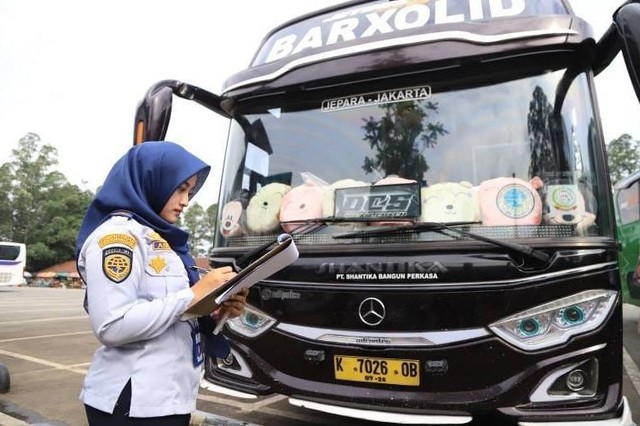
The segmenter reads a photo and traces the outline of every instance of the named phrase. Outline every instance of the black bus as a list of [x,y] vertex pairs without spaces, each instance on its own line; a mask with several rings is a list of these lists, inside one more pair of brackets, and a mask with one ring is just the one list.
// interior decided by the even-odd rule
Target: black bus
[[462,424],[485,419],[491,424],[631,425],[631,415],[622,393],[622,303],[615,216],[594,79],[622,51],[637,95],[640,64],[640,4],[630,0],[612,12],[612,25],[599,41],[594,39],[589,24],[573,14],[567,0],[354,0],[297,18],[268,33],[247,69],[228,78],[220,95],[178,80],[164,80],[152,86],[138,108],[134,133],[136,143],[164,138],[174,95],[195,101],[230,120],[220,192],[218,226],[210,260],[213,266],[231,265],[239,271],[286,232],[294,238],[301,256],[295,263],[253,287],[245,315],[227,322],[224,332],[232,344],[232,357],[208,360],[203,385],[218,392],[247,397],[277,393],[287,395],[291,404],[325,412],[386,423],[421,424]]

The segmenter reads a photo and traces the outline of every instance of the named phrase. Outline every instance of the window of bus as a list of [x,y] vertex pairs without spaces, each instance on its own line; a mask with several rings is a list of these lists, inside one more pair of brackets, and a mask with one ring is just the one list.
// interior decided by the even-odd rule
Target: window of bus
[[627,189],[623,189],[618,192],[617,200],[619,211],[619,220],[621,225],[626,225],[631,223],[640,221],[640,179]]
[[19,285],[24,283],[24,272],[26,264],[26,246],[20,243],[4,242],[0,242],[0,285],[4,286]]

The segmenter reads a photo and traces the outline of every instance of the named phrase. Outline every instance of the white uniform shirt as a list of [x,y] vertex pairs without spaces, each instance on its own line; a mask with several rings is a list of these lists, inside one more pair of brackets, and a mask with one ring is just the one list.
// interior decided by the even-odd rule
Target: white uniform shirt
[[132,383],[130,417],[153,417],[194,412],[202,366],[194,366],[192,331],[195,321],[182,320],[181,316],[194,296],[190,288],[187,273],[181,259],[156,232],[128,217],[113,216],[98,227],[87,239],[82,247],[78,262],[79,271],[87,284],[88,309],[94,334],[103,345],[95,353],[79,398],[86,404],[105,412],[112,413],[119,395],[130,378]]

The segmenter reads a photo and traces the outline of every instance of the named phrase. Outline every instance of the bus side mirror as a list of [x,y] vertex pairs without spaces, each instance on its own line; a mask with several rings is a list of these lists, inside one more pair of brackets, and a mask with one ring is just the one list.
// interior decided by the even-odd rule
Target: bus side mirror
[[228,112],[222,109],[219,96],[198,87],[175,80],[163,80],[152,86],[138,105],[136,110],[134,130],[134,145],[149,141],[164,140],[169,125],[172,105],[172,94],[197,103],[226,118],[232,117]]
[[613,19],[621,42],[621,48],[628,72],[630,78],[639,101],[640,101],[640,4],[629,2],[618,9],[614,15]]
[[156,83],[148,90],[144,97],[139,103],[136,110],[134,129],[134,145],[140,144],[146,141],[159,140],[163,140],[166,135],[171,115],[173,89],[178,82],[174,80],[167,80]]

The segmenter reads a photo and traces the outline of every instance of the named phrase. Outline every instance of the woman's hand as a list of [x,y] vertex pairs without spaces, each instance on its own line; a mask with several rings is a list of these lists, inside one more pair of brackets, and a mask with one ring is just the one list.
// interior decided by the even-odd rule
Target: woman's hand
[[247,303],[247,297],[249,293],[249,289],[245,288],[240,292],[232,296],[226,301],[223,303],[222,307],[215,311],[213,315],[216,320],[220,320],[223,316],[227,315],[228,318],[232,318],[237,317],[243,313]]
[[237,275],[230,266],[223,266],[225,267],[216,268],[209,271],[206,275],[202,276],[200,280],[191,287],[194,294],[194,297],[192,301],[189,305],[189,307],[202,299],[207,294],[216,288],[222,285],[234,276]]

